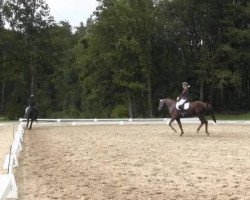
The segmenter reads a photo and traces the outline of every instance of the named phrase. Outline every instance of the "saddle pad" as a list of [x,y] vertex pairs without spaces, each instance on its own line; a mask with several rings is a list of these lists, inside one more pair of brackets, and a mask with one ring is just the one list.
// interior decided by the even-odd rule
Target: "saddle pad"
[[[184,110],[187,110],[189,107],[190,103],[188,102],[186,103],[184,103]],[[176,106],[177,110],[181,110],[177,107],[179,106],[177,102]]]

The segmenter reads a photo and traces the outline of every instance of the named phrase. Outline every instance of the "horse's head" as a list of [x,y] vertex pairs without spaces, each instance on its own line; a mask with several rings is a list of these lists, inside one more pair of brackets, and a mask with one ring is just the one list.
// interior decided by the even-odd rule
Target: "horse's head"
[[170,112],[175,108],[176,101],[172,99],[166,98],[164,99],[160,99],[159,101],[159,105],[158,110],[162,110],[161,109],[165,104]]
[[163,106],[164,106],[165,102],[165,100],[164,99],[160,99],[159,102],[158,110],[160,111]]

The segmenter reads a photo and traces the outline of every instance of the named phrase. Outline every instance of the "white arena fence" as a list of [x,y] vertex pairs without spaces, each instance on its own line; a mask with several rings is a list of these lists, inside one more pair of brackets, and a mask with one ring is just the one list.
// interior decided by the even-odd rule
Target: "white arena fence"
[[0,198],[1,200],[6,199],[17,199],[18,197],[17,187],[16,183],[15,178],[12,172],[12,168],[17,167],[18,165],[18,160],[17,158],[19,153],[22,149],[23,136],[24,132],[23,126],[20,124],[19,123],[18,128],[14,135],[14,140],[12,145],[11,145],[9,154],[6,155],[4,162],[3,169],[7,170],[7,174],[0,175]]
[[[18,129],[14,135],[14,139],[13,143],[10,148],[10,153],[6,155],[3,168],[7,170],[7,174],[0,175],[0,200],[7,199],[18,199],[18,193],[15,178],[12,172],[12,168],[17,167],[18,165],[18,155],[22,148],[24,129],[23,127],[26,126],[26,119],[20,118],[19,120],[20,124],[18,125]],[[49,126],[72,125],[72,126],[77,125],[132,125],[155,124],[168,124],[171,118],[133,118],[105,119],[99,119],[95,118],[93,119],[38,119],[37,121],[39,125],[44,126],[48,125]],[[217,120],[217,124],[234,124],[232,125],[241,124],[246,124],[250,125],[250,121],[242,120]],[[200,122],[198,118],[184,118],[180,120],[184,124],[199,124]],[[216,124],[212,120],[208,120],[209,124],[210,123]],[[32,123],[35,125],[37,123]]]
[[[139,124],[137,125],[144,124],[168,124],[170,120],[170,118],[113,118],[115,119],[110,118],[104,119],[105,118],[81,119],[42,119],[42,118],[37,120],[38,124],[49,125],[62,125],[66,124],[71,125],[131,125],[135,124],[133,125]],[[217,120],[217,124],[232,124],[234,125],[239,124],[250,124],[250,120]],[[181,121],[184,124],[199,124],[200,122],[198,118],[182,118]],[[22,123],[26,122],[26,119],[22,118],[20,118],[19,120],[21,124]],[[210,124],[215,124],[212,120],[208,120],[209,125]],[[177,123],[175,120],[173,123]],[[35,122],[32,124],[36,124]]]

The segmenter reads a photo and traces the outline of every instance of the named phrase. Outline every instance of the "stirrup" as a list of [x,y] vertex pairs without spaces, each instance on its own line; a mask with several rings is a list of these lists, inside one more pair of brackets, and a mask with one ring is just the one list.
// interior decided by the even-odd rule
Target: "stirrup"
[[184,110],[182,111],[181,112],[181,116],[183,117],[187,115],[186,111]]

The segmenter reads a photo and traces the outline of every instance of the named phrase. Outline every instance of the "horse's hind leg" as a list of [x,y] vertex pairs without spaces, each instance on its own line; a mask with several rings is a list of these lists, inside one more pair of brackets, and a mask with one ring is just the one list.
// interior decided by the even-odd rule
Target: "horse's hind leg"
[[171,118],[170,123],[169,121],[169,125],[174,132],[178,132],[173,128],[172,123],[175,119],[176,118]]
[[201,123],[199,127],[197,129],[197,134],[201,128],[202,127],[204,122],[201,121]]
[[28,128],[29,120],[29,118],[27,118],[27,121],[26,128]]
[[205,125],[205,130],[207,135],[209,135],[208,128],[208,122],[205,118],[204,116],[199,116],[199,118],[201,122],[200,126],[198,127],[197,132],[197,134],[204,123]]
[[32,119],[30,125],[29,130],[31,130],[33,122],[33,121]]

